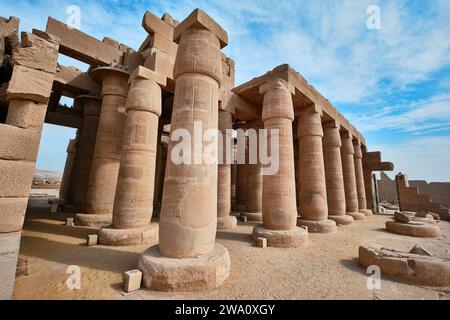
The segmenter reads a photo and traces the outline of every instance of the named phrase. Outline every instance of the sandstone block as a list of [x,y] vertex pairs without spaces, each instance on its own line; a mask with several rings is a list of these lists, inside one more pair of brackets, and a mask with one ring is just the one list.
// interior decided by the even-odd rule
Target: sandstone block
[[12,233],[0,234],[0,301],[12,299],[18,255],[19,253],[21,232],[16,233]]
[[158,34],[170,41],[173,41],[174,27],[159,18],[149,11],[147,11],[144,15],[142,23],[143,28],[150,34]]
[[150,39],[150,46],[153,46],[175,58],[177,53],[178,47],[178,45],[172,41],[165,38],[156,32]]
[[125,292],[129,293],[140,289],[142,280],[142,272],[138,270],[132,270],[125,272],[123,275],[123,288]]
[[22,47],[16,49],[13,54],[12,61],[14,65],[20,65],[26,67],[51,73],[55,73],[58,59],[58,45],[54,43],[45,40],[31,33],[23,32],[22,35]]
[[12,100],[9,104],[8,114],[6,120],[6,124],[13,126],[32,130],[40,133],[42,129],[47,109],[47,105],[40,103],[36,103],[32,101],[24,100]]
[[306,246],[309,240],[308,231],[303,228],[296,227],[290,230],[273,230],[264,228],[263,225],[258,225],[254,227],[252,234],[252,239],[256,241],[258,238],[262,237],[267,239],[267,245],[270,247],[286,248],[301,247]]
[[96,234],[91,234],[93,235],[88,235],[87,238],[87,246],[96,246],[98,243],[98,235]]
[[112,221],[112,214],[82,214],[78,213],[80,214],[76,214],[74,221],[77,226],[84,226],[97,228],[105,226],[111,225]]
[[103,245],[116,246],[126,246],[139,245],[144,244],[153,245],[158,243],[159,229],[157,223],[152,223],[149,225],[144,227],[138,228],[123,229],[105,228],[100,229],[98,234],[99,238],[99,243]]
[[59,205],[57,204],[51,204],[50,207],[50,213],[57,213],[58,211],[58,209]]
[[267,238],[262,237],[258,237],[256,240],[256,243],[257,247],[264,248],[268,247],[267,246]]
[[420,244],[416,244],[410,251],[410,253],[421,255],[430,256],[432,256],[432,254],[422,246]]
[[0,197],[28,197],[33,175],[34,174],[35,164],[34,162],[18,161],[14,161],[0,160]]
[[33,131],[20,128],[8,125],[0,124],[0,159],[7,160],[16,160],[35,161],[37,156],[40,142],[40,134]]
[[67,218],[66,221],[66,226],[73,226],[74,224],[74,218]]
[[159,74],[164,76],[170,79],[174,78],[173,74],[175,61],[175,58],[164,52],[158,49],[155,48],[151,49],[149,55],[145,59],[144,67],[154,71]]
[[22,228],[27,205],[28,198],[0,198],[0,233],[15,232],[20,231]]
[[7,93],[9,100],[17,99],[28,100],[32,100],[39,103],[47,103],[51,93],[54,75],[43,71],[32,69],[24,66],[14,65],[13,74],[8,86]]

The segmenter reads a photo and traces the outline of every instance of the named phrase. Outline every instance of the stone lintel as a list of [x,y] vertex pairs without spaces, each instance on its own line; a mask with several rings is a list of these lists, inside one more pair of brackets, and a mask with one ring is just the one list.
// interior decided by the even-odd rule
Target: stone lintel
[[159,18],[149,11],[146,11],[143,17],[142,23],[142,27],[150,34],[154,34],[156,33],[162,36],[168,40],[173,41],[174,33],[174,27]]
[[352,133],[349,132],[349,131],[345,131],[340,133],[342,138],[348,138],[352,140],[353,140],[353,136]]
[[58,65],[57,70],[55,76],[55,82],[59,83],[64,85],[64,91],[73,91],[74,95],[77,95],[85,93],[90,93],[96,95],[100,95],[101,91],[99,84],[92,79],[87,73],[80,70],[74,67]]
[[101,41],[67,25],[53,18],[49,17],[47,22],[46,31],[47,33],[59,38],[60,42],[59,52],[75,59],[91,65],[115,65],[120,63],[122,58],[123,53],[119,50],[108,44]]
[[300,115],[306,113],[318,113],[322,116],[323,115],[323,111],[318,104],[313,103],[301,108],[300,111]]
[[336,128],[340,129],[340,125],[339,121],[335,119],[333,119],[323,122],[323,127],[326,128]]
[[177,43],[179,42],[181,34],[190,28],[199,28],[206,29],[212,32],[219,40],[221,48],[224,48],[228,43],[228,35],[226,31],[215,21],[207,14],[202,10],[197,8],[184,20],[176,27],[174,31],[173,40]]
[[71,110],[71,108],[58,108],[54,111],[47,112],[45,119],[45,123],[62,126],[74,128],[81,128],[83,123],[83,115],[82,113]]
[[55,44],[59,45],[61,41],[58,37],[55,36],[46,32],[36,29],[32,29],[32,34],[33,34],[43,39]]
[[147,79],[155,82],[161,86],[165,87],[167,84],[167,77],[149,69],[142,66],[138,66],[134,72],[132,74],[129,79],[129,84],[131,84],[134,79]]

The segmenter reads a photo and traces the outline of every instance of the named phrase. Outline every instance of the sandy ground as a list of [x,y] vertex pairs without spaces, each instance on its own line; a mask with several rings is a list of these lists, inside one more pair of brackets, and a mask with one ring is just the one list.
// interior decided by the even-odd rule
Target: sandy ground
[[[386,216],[374,216],[351,226],[340,227],[338,232],[333,234],[310,234],[310,243],[306,248],[296,249],[257,248],[249,238],[254,224],[248,223],[238,225],[233,231],[217,232],[217,241],[227,247],[230,253],[232,264],[231,275],[219,289],[207,292],[185,293],[162,293],[143,289],[128,295],[121,291],[122,272],[135,268],[139,256],[148,246],[141,246],[121,248],[101,246],[85,247],[86,235],[95,233],[95,229],[63,226],[65,219],[69,215],[48,213],[47,197],[33,197],[30,202],[22,237],[20,256],[28,260],[29,266],[29,275],[18,277],[15,286],[14,299],[21,299],[388,299],[402,298],[421,299],[450,299],[450,287],[434,288],[413,286],[382,277],[381,290],[370,291],[366,286],[368,274],[357,264],[358,246],[370,244],[403,250],[410,250],[414,244],[419,243],[435,255],[450,259],[450,223],[446,222],[439,223],[444,235],[436,239],[421,239],[391,234],[384,230],[384,222],[390,217]],[[65,283],[69,276],[67,270],[70,265],[79,266],[81,271],[81,289],[70,290]]]

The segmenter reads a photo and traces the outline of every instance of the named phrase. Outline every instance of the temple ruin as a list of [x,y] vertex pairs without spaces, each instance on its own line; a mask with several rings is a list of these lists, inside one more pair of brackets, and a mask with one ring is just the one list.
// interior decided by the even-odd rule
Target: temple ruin
[[[164,291],[192,291],[218,288],[227,278],[234,261],[226,247],[216,242],[216,230],[234,229],[238,217],[261,222],[253,228],[252,239],[266,238],[268,247],[302,247],[311,242],[309,233],[333,233],[340,227],[370,218],[378,209],[373,172],[394,170],[393,163],[382,161],[380,151],[370,151],[362,134],[324,97],[297,72],[285,64],[236,87],[234,61],[221,51],[228,43],[228,33],[202,10],[197,9],[180,23],[167,14],[160,18],[147,10],[141,24],[149,35],[137,51],[108,37],[100,41],[49,16],[45,31],[23,32],[18,40],[19,19],[0,19],[2,34],[0,45],[1,77],[0,102],[0,298],[8,298],[12,295],[23,223],[43,127],[46,123],[78,129],[77,134],[69,143],[59,199],[54,203],[66,212],[72,212],[76,225],[98,227],[98,244],[116,246],[155,244],[142,254],[136,267],[142,272],[144,287]],[[279,168],[275,174],[263,174],[264,165],[259,158],[253,163],[237,163],[235,154],[232,164],[174,163],[171,156],[178,143],[169,136],[178,128],[194,134],[199,121],[203,130],[216,129],[225,134],[230,129],[267,129],[270,137],[273,132],[279,132]],[[426,196],[422,197],[399,177],[401,210],[440,210]],[[87,73],[58,63],[58,55],[64,55],[90,65]],[[427,206],[411,207],[407,200],[414,191],[414,196],[426,200]],[[59,102],[62,96],[75,99],[73,106],[64,106]],[[249,142],[245,158],[249,158]]]

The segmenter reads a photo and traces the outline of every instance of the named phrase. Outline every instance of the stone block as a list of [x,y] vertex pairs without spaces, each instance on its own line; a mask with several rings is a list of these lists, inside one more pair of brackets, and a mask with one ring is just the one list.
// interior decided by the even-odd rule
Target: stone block
[[57,213],[58,211],[58,209],[59,205],[57,204],[51,204],[50,207],[50,213]]
[[155,82],[160,85],[165,86],[166,86],[167,82],[167,77],[154,71],[142,66],[138,66],[135,71],[134,71],[130,77],[129,81],[130,83],[135,79],[147,79]]
[[266,248],[267,246],[267,238],[262,237],[258,237],[256,240],[256,246],[262,248]]
[[35,161],[37,156],[40,140],[40,134],[33,131],[12,126],[0,124],[0,159],[7,160],[16,160]]
[[35,162],[0,160],[0,197],[28,197],[31,186],[32,179],[34,172],[35,166]]
[[14,65],[20,65],[26,67],[51,73],[55,73],[58,59],[58,45],[54,43],[45,40],[31,33],[26,32],[22,32],[22,47],[16,48],[13,54],[12,61]]
[[142,27],[150,34],[154,34],[156,33],[171,41],[173,40],[174,32],[174,30],[173,26],[162,20],[149,11],[147,11],[144,15],[142,22]]
[[74,218],[67,218],[66,221],[66,226],[73,226],[74,224]]
[[93,235],[88,235],[87,238],[87,246],[96,246],[98,243],[98,235],[96,234],[91,234]]
[[47,109],[47,105],[40,103],[36,103],[32,101],[24,100],[12,100],[9,104],[8,114],[5,122],[9,125],[26,129],[30,129],[36,132],[41,132],[45,118]]
[[14,286],[17,263],[20,245],[21,232],[16,233],[12,233],[0,234],[0,301],[12,299],[13,290]]
[[176,42],[178,42],[182,33],[188,29],[193,27],[206,29],[210,31],[218,38],[220,42],[221,48],[225,47],[228,43],[228,36],[226,31],[206,13],[200,9],[196,9],[184,20],[176,27],[174,32],[173,39]]
[[37,70],[23,66],[15,65],[13,70],[13,74],[7,89],[7,95],[9,100],[17,99],[22,100],[31,100],[40,103],[47,103],[51,93],[54,75],[43,71]]
[[140,289],[142,280],[142,272],[138,270],[132,270],[125,272],[123,275],[123,290],[128,293],[131,292],[135,291]]
[[161,35],[157,33],[156,33],[151,36],[150,41],[150,45],[151,47],[155,47],[160,50],[168,54],[174,58],[176,57],[178,46],[175,42],[172,41],[167,39]]
[[144,67],[154,71],[157,73],[162,75],[170,79],[173,79],[173,73],[175,61],[173,57],[166,53],[156,48],[151,48],[149,53],[145,59]]
[[0,198],[0,233],[15,232],[20,231],[22,228],[25,214],[27,206],[28,198]]

